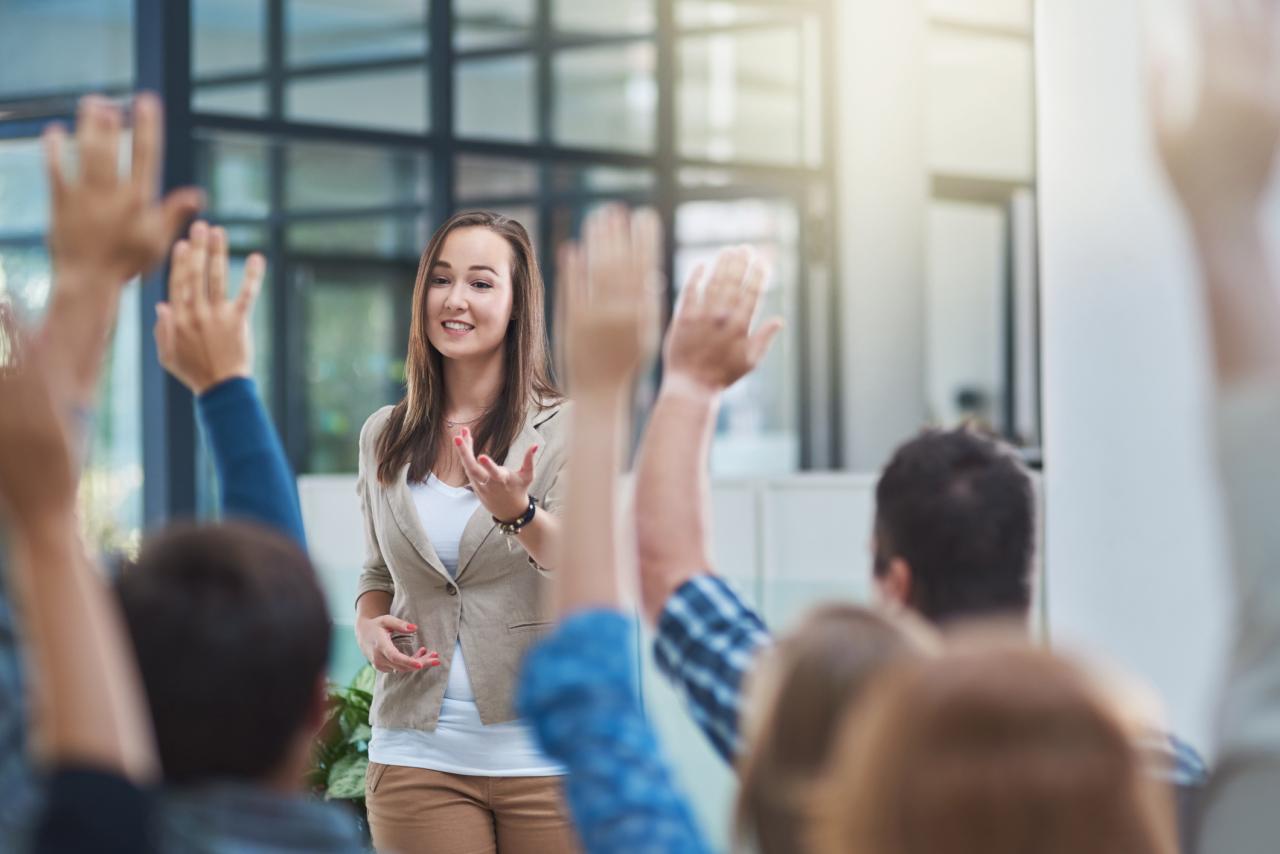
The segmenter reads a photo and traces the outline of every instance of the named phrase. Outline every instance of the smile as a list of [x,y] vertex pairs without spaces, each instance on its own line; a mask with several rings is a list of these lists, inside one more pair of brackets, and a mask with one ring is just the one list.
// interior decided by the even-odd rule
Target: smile
[[442,324],[444,330],[452,334],[459,335],[465,334],[473,330],[475,326],[459,321],[444,321]]

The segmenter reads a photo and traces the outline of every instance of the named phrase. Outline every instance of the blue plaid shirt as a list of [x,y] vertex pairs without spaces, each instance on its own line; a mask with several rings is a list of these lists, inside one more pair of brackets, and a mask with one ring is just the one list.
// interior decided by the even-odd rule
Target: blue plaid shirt
[[[742,747],[739,728],[743,680],[761,650],[773,641],[763,620],[723,578],[705,573],[686,581],[668,600],[658,620],[654,649],[657,667],[685,698],[692,715],[721,756],[732,765]],[[1137,744],[1152,774],[1179,787],[1198,787],[1206,781],[1207,773],[1204,761],[1191,746],[1169,733],[1150,729]]]

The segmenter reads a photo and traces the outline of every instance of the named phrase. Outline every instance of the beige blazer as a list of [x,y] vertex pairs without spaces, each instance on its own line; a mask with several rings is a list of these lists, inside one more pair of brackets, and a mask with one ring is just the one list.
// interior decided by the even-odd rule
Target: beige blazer
[[[461,537],[456,578],[449,575],[423,530],[407,482],[407,465],[390,486],[378,483],[375,447],[393,407],[387,406],[370,416],[361,432],[357,492],[360,497],[365,529],[366,555],[356,597],[375,590],[392,594],[391,615],[417,625],[416,635],[395,638],[404,652],[422,646],[439,652],[441,666],[410,673],[378,673],[370,719],[375,726],[435,730],[457,640],[461,639],[481,721],[487,725],[514,720],[513,695],[519,667],[527,649],[548,626],[548,575],[532,561],[517,541],[500,533],[483,506],[472,516]],[[541,512],[556,512],[560,504],[568,425],[567,403],[532,412],[511,447],[504,464],[518,467],[529,446],[538,445],[531,494],[539,500]]]

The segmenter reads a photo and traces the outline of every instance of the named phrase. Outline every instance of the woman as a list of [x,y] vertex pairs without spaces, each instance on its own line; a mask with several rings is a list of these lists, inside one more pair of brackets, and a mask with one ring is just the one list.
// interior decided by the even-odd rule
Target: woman
[[366,528],[367,556],[358,587],[356,633],[361,650],[378,671],[371,714],[367,805],[374,842],[379,849],[400,852],[561,852],[575,847],[560,793],[561,768],[541,753],[511,707],[514,679],[525,650],[548,623],[542,603],[558,547],[557,488],[565,450],[565,405],[550,378],[541,276],[527,233],[519,223],[496,214],[472,212],[455,215],[434,234],[422,256],[415,284],[405,399],[372,415],[361,432],[358,488]]
[[1050,653],[1013,641],[987,641],[954,649],[942,657],[899,666],[872,685],[864,700],[850,710],[831,760],[828,778],[816,799],[815,850],[823,854],[1163,854],[1178,850],[1169,790],[1145,772],[1118,705],[1076,667]]

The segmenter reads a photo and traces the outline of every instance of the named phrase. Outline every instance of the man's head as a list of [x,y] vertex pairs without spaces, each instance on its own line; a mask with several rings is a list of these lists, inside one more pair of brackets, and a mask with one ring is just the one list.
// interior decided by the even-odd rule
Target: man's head
[[330,644],[331,627],[324,597],[307,556],[292,542],[263,528],[238,523],[203,527],[177,526],[146,542],[137,563],[125,568],[117,586],[154,722],[166,782],[182,785],[217,780],[273,782],[296,767],[323,714],[323,682]]
[[898,448],[877,484],[874,556],[874,574],[882,597],[912,608],[932,622],[941,622],[960,617],[1029,612],[1031,598],[1035,529],[1035,498],[1030,476],[1012,449],[1000,442],[965,428],[949,430],[928,430]]

